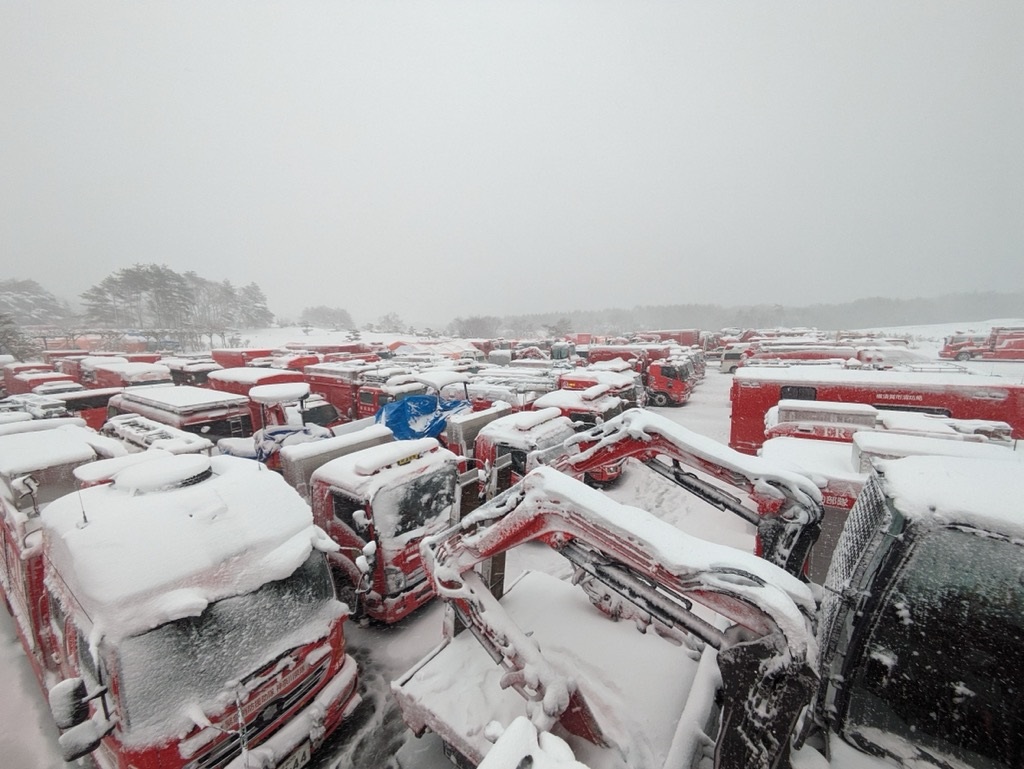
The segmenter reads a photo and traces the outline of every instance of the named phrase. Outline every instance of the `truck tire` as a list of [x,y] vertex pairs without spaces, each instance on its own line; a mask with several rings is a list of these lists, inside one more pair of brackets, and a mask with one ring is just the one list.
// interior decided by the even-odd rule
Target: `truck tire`
[[954,357],[958,361],[969,361],[972,357],[970,353],[966,352],[960,352]]
[[729,367],[727,371],[728,374],[735,374],[736,372],[738,367],[736,365],[732,365],[734,366]]
[[667,394],[662,392],[655,392],[650,397],[651,405],[658,407],[666,407],[669,403],[669,398]]

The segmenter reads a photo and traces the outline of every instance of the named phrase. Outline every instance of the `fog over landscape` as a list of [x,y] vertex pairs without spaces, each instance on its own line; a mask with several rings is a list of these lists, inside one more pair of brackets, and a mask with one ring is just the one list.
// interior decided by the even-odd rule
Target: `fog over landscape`
[[1024,6],[1014,1],[743,5],[608,2],[438,3],[94,3],[75,5],[44,1],[0,4],[0,176],[0,234],[7,277],[36,280],[62,298],[73,299],[112,272],[141,262],[262,288],[273,313],[293,317],[310,305],[345,307],[359,324],[392,312],[417,325],[445,325],[454,316],[547,313],[680,304],[803,306],[878,297],[897,299],[1024,289],[1024,48]]

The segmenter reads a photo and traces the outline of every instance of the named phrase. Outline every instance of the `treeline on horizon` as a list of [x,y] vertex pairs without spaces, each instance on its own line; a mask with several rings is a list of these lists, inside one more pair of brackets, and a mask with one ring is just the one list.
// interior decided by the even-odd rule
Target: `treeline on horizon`
[[[907,299],[872,297],[850,302],[789,307],[779,304],[724,306],[713,304],[639,305],[632,307],[499,316],[456,317],[443,329],[417,329],[404,323],[395,313],[384,311],[379,321],[360,326],[367,330],[442,333],[467,337],[522,336],[549,330],[611,334],[650,329],[691,328],[710,330],[729,328],[807,327],[835,329],[920,325],[1024,316],[1024,291],[962,293]],[[258,284],[236,287],[227,282],[213,283],[191,272],[180,275],[163,266],[137,265],[115,272],[80,296],[83,309],[78,311],[33,280],[0,279],[0,313],[22,326],[92,325],[110,327],[163,328],[198,325],[218,328],[256,328],[272,324],[275,319]],[[308,307],[300,315],[298,323],[320,325],[328,321],[335,328],[357,328],[345,308]]]
[[709,304],[638,306],[628,309],[547,313],[506,318],[505,326],[516,328],[544,328],[570,326],[571,330],[603,334],[654,329],[697,328],[705,330],[740,328],[810,327],[833,330],[924,325],[1007,317],[1024,317],[1024,293],[975,292],[952,294],[931,298],[897,299],[881,297],[866,298],[844,303],[789,307],[777,304],[726,307]]

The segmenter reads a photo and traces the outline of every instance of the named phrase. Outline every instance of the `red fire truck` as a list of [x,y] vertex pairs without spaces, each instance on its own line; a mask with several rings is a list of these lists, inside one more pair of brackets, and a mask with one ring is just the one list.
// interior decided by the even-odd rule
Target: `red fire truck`
[[998,360],[1024,360],[1024,327],[993,327],[988,336],[958,334],[946,338],[938,354],[942,358],[964,361],[973,359]]
[[8,612],[12,614],[16,630],[36,675],[41,679],[53,666],[43,582],[42,536],[40,530],[39,511],[52,501],[75,490],[74,468],[99,458],[123,455],[128,450],[112,439],[99,437],[92,431],[64,420],[39,420],[24,432],[14,432],[14,425],[9,425],[0,439],[0,535],[3,545],[0,560],[0,583]]
[[[311,475],[311,501],[314,519],[342,548],[330,558],[339,593],[357,614],[390,624],[403,618],[434,597],[422,566],[418,543],[426,536],[444,529],[456,515],[455,508],[460,502],[460,460],[432,438],[387,442],[338,457],[317,468]],[[330,439],[307,445],[306,455],[320,448],[335,452],[334,440]],[[479,481],[475,470],[463,481],[475,492]]]
[[935,372],[849,369],[820,366],[782,366],[778,367],[745,367],[738,370],[731,391],[731,419],[730,446],[744,453],[755,454],[765,440],[765,418],[769,409],[786,399],[868,404],[885,410],[930,413],[960,419],[976,419],[1006,422],[1010,425],[1013,439],[1024,438],[1024,386],[1002,377],[975,375],[959,372]]
[[400,381],[396,377],[413,375],[412,368],[389,365],[378,365],[361,361],[324,363],[305,367],[304,374],[312,392],[320,394],[339,411],[343,418],[353,420],[374,416],[384,405],[412,394],[422,394],[426,392],[425,386],[416,382]]
[[598,385],[607,385],[609,394],[622,398],[625,408],[644,406],[647,399],[640,375],[633,371],[626,362],[617,360],[616,363],[620,362],[626,367],[624,371],[607,370],[593,366],[570,369],[559,374],[557,380],[557,389],[568,390],[585,390]]
[[161,358],[160,363],[170,369],[172,380],[177,385],[207,386],[209,373],[223,368],[211,358],[192,358],[174,357],[172,358]]
[[[264,367],[245,366],[225,368],[209,372],[207,381],[213,390],[230,393],[248,398],[250,390],[256,386],[272,384],[301,383],[305,381],[302,372],[283,369]],[[250,406],[253,430],[261,429],[264,425],[260,403],[250,402]]]
[[[17,375],[33,372],[54,372],[53,365],[40,361],[31,361],[27,362],[13,361],[5,364],[3,369],[4,375],[4,389],[6,393],[11,394],[17,393],[20,386],[16,379]],[[22,390],[22,392],[30,392],[30,390]]]
[[275,353],[275,348],[218,348],[211,350],[210,357],[221,366],[225,368],[240,367],[250,365],[253,360],[259,358],[267,358]]
[[47,690],[65,760],[72,761],[88,754],[101,769],[174,769],[227,766],[237,758],[248,766],[301,767],[359,703],[356,662],[346,653],[343,626],[348,612],[334,596],[325,555],[337,547],[314,525],[308,507],[280,476],[240,459],[147,451],[134,455],[129,467],[116,459],[105,477],[87,464],[76,473],[83,488],[54,501],[40,512],[29,482],[22,517],[35,527],[33,563],[39,565],[37,636],[42,648],[41,685]]
[[99,388],[144,386],[159,384],[174,384],[169,367],[154,363],[128,361],[124,363],[98,363],[93,366],[94,377],[93,386]]
[[56,383],[74,384],[75,380],[69,375],[55,371],[30,370],[20,372],[9,378],[6,390],[8,395],[35,393],[37,388]]
[[108,405],[108,416],[126,413],[135,413],[174,427],[198,434],[211,439],[247,437],[253,434],[250,404],[248,397],[191,386],[157,386],[146,388],[127,388],[109,398]]

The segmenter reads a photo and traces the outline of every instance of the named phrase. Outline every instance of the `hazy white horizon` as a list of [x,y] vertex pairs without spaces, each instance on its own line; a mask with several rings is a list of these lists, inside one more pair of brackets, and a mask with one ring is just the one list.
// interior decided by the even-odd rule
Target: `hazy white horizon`
[[1024,5],[1016,2],[711,3],[557,2],[313,3],[94,2],[80,5],[44,1],[0,4],[0,143],[0,238],[9,277],[34,279],[62,298],[72,298],[120,268],[144,262],[262,287],[275,314],[294,317],[305,305],[343,306],[361,323],[391,312],[418,324],[462,317],[689,303],[805,305],[879,296],[899,298],[1024,288]]

